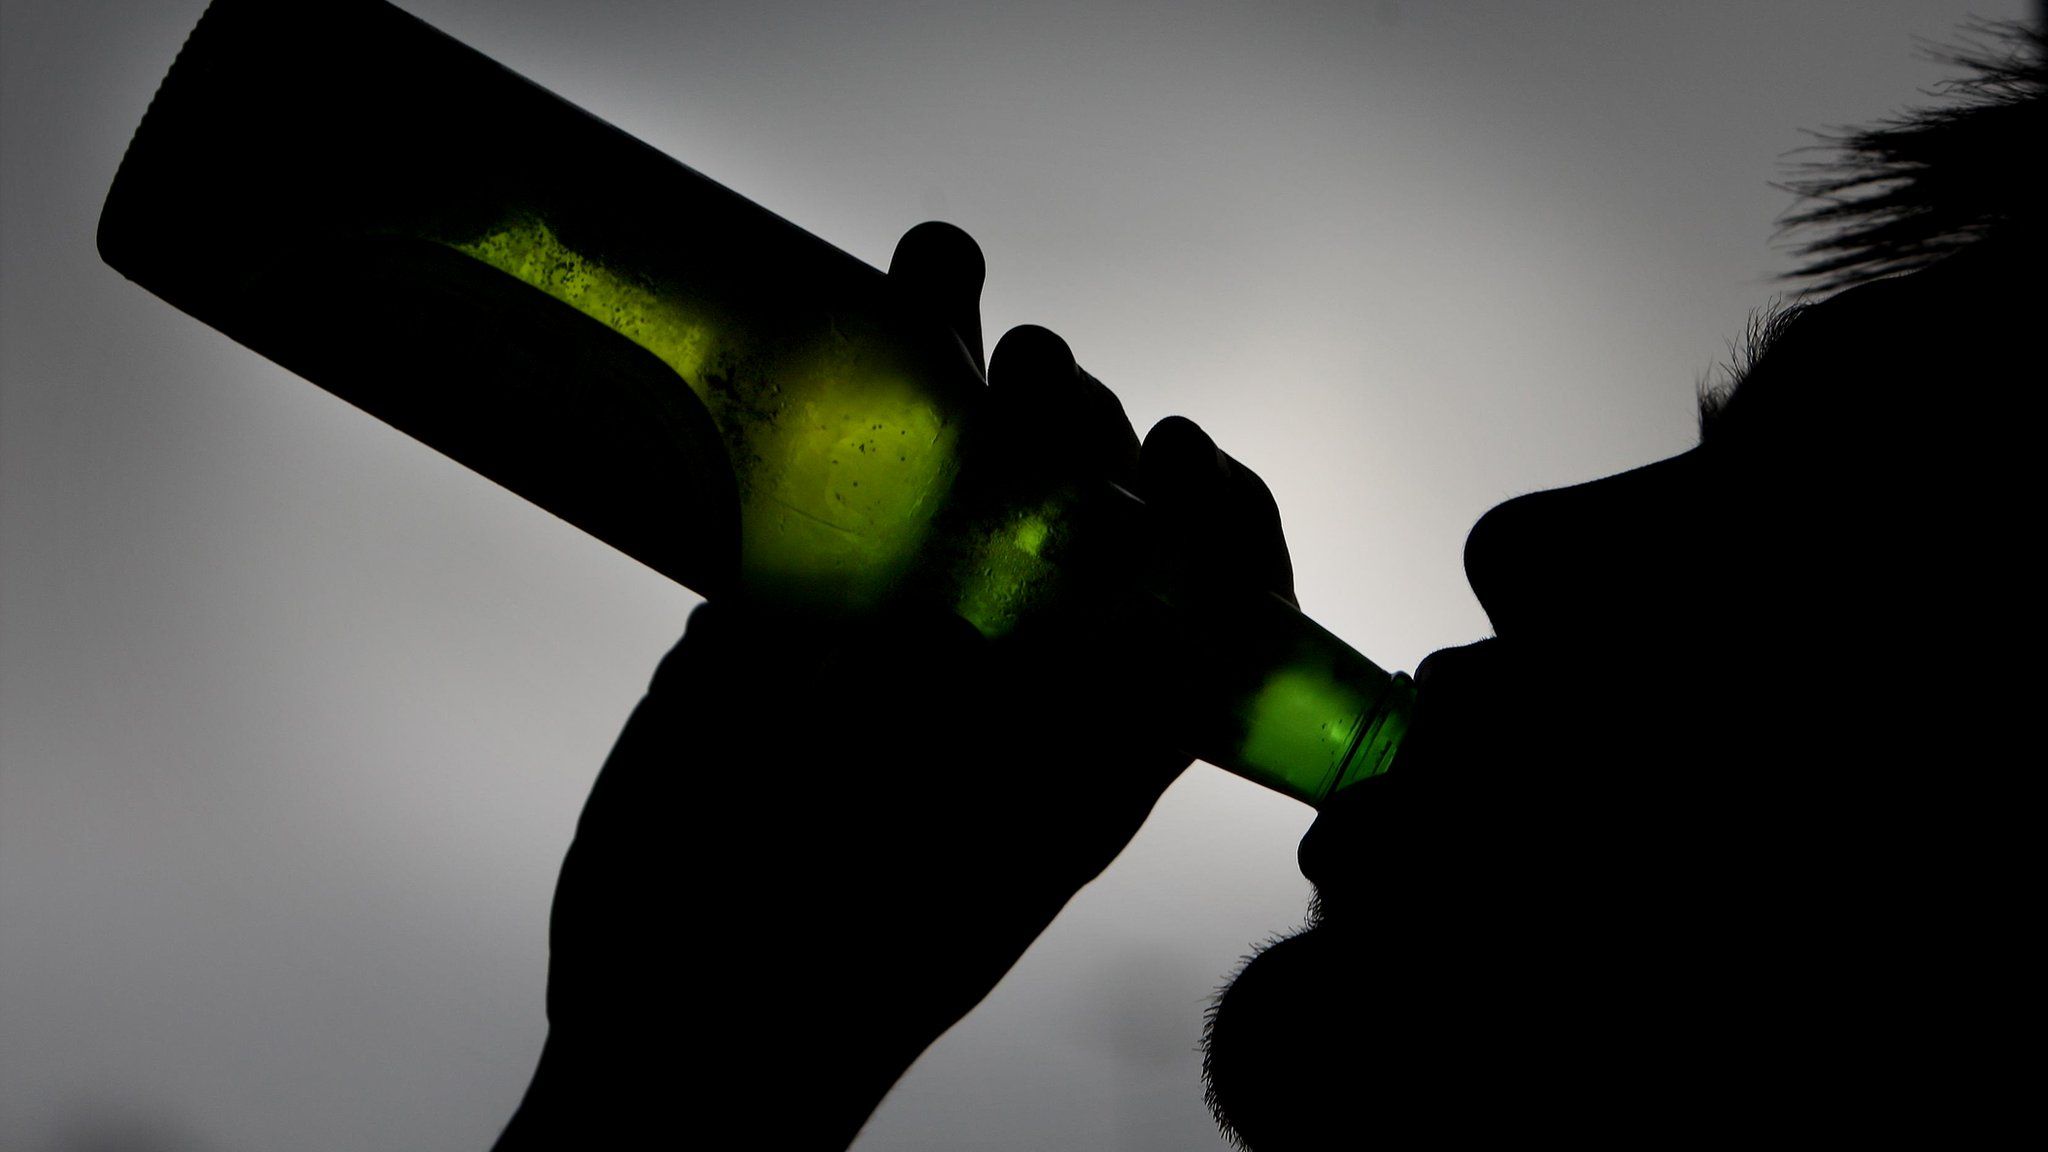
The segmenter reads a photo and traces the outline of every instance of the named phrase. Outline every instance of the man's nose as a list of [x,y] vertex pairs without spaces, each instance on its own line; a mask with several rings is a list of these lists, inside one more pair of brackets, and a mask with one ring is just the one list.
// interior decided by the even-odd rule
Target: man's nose
[[1591,641],[1654,639],[1641,633],[1668,627],[1694,598],[1715,596],[1707,561],[1712,549],[1704,511],[1706,495],[1696,451],[1574,487],[1542,491],[1510,499],[1487,512],[1469,533],[1463,557],[1468,580],[1498,635],[1508,639]]

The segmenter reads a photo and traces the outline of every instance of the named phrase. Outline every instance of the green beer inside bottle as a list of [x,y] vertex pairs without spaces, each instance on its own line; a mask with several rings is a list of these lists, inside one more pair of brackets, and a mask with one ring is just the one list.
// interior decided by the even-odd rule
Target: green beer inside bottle
[[[841,314],[825,332],[750,331],[745,321],[718,316],[715,305],[671,293],[573,250],[540,218],[523,215],[474,237],[447,241],[452,247],[568,304],[643,347],[669,366],[709,411],[725,438],[741,502],[741,584],[773,600],[826,600],[856,610],[877,604],[917,566],[957,472],[962,412],[942,410],[880,334]],[[970,555],[952,561],[953,609],[991,638],[1013,631],[1054,571],[1043,555],[1064,508],[1050,497],[1031,506],[1003,509],[995,521],[964,525]]]
[[[932,527],[958,470],[959,417],[940,410],[883,348],[841,332],[750,347],[745,327],[569,248],[539,217],[522,216],[451,246],[593,317],[660,358],[705,405],[726,437],[741,495],[741,583],[786,594],[800,590],[873,605],[904,579],[926,549],[954,551],[946,582],[951,608],[991,639],[1010,633],[1058,589],[1063,538],[1070,532],[1075,494],[1059,490],[952,525],[965,539],[931,542]],[[1287,604],[1254,592],[1228,610],[1159,592],[1154,598],[1180,615],[1189,666],[1204,668],[1203,683],[1229,687],[1221,693],[1194,692],[1178,722],[1193,753],[1312,805],[1345,784],[1386,770],[1404,731],[1413,687],[1405,676],[1390,677]]]
[[518,216],[476,237],[451,240],[451,246],[540,290],[610,327],[667,363],[705,406],[724,435],[741,502],[741,584],[779,599],[832,600],[855,610],[879,603],[914,565],[957,470],[958,412],[942,410],[878,331],[861,329],[858,318],[840,314],[823,331],[753,330],[707,303],[612,268],[570,248],[538,217]]

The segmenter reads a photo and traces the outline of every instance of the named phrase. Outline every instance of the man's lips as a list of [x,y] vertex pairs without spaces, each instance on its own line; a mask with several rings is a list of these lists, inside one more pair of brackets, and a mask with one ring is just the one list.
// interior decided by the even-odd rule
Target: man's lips
[[1495,637],[1430,653],[1416,668],[1417,703],[1410,731],[1396,762],[1397,769],[1405,760],[1411,768],[1427,770],[1427,765],[1454,747],[1469,748],[1476,737],[1495,730],[1508,720],[1503,711],[1522,694],[1510,691],[1512,651]]
[[1466,645],[1437,650],[1424,658],[1417,666],[1413,676],[1419,693],[1432,691],[1431,686],[1449,676],[1454,680],[1468,674],[1467,670],[1480,661],[1499,659],[1500,642],[1497,637],[1490,637]]

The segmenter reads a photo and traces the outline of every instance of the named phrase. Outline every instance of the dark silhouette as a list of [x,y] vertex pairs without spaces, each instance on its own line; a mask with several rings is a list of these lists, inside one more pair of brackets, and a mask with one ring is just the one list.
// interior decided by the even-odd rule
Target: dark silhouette
[[[1424,662],[1416,726],[1393,771],[1334,797],[1300,848],[1318,897],[1310,929],[1255,956],[1213,1013],[1207,1066],[1218,1117],[1258,1150],[1360,1146],[1371,1137],[1515,1130],[1585,1136],[1909,1133],[1967,1140],[2010,1123],[2026,1068],[2033,851],[2031,444],[2038,424],[2041,198],[2006,188],[2044,137],[2040,34],[2009,29],[2010,58],[1976,56],[1965,109],[1848,138],[1846,169],[1812,175],[1813,273],[1843,291],[1760,319],[1729,387],[1707,393],[1699,448],[1622,475],[1505,502],[1472,530],[1466,569],[1497,635]],[[501,1148],[636,1146],[660,1139],[775,1148],[841,1148],[916,1054],[986,993],[1070,895],[1115,856],[1186,759],[1142,721],[1147,687],[1166,681],[1139,626],[1105,599],[1051,631],[990,645],[954,619],[911,615],[800,630],[730,600],[700,610],[603,768],[565,865],[554,911],[547,1052]],[[1049,332],[1010,334],[993,354],[990,383],[1013,428],[1089,428],[1058,466],[1127,479],[1160,509],[1175,543],[1239,578],[1286,590],[1285,550],[1265,487],[1183,420],[1161,424],[1141,450],[1114,403]],[[978,346],[979,256],[944,229],[907,236],[892,270]]]

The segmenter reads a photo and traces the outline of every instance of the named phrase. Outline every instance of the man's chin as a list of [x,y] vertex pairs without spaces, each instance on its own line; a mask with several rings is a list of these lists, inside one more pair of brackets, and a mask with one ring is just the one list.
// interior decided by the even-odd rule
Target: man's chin
[[[1415,935],[1319,924],[1258,951],[1230,982],[1211,1013],[1204,1037],[1204,1076],[1209,1104],[1224,1131],[1253,1152],[1360,1148],[1376,1134],[1403,1145],[1420,1132],[1437,1139],[1558,1123],[1606,1085],[1648,1100],[1658,1068],[1629,1058],[1643,1049],[1631,1029],[1608,1023],[1598,1032],[1604,1047],[1594,1055],[1575,1046],[1587,1038],[1584,990],[1556,980],[1535,954],[1541,947],[1526,933],[1474,953],[1453,946],[1455,913]],[[1582,1067],[1602,1070],[1590,1082],[1575,1073]]]
[[1258,950],[1231,980],[1210,1014],[1204,1037],[1206,1097],[1220,1125],[1248,1147],[1263,1152],[1332,1147],[1330,1125],[1346,1120],[1348,1087],[1367,1081],[1374,1075],[1361,1007],[1371,993],[1350,967],[1356,961],[1337,933],[1311,928]]

